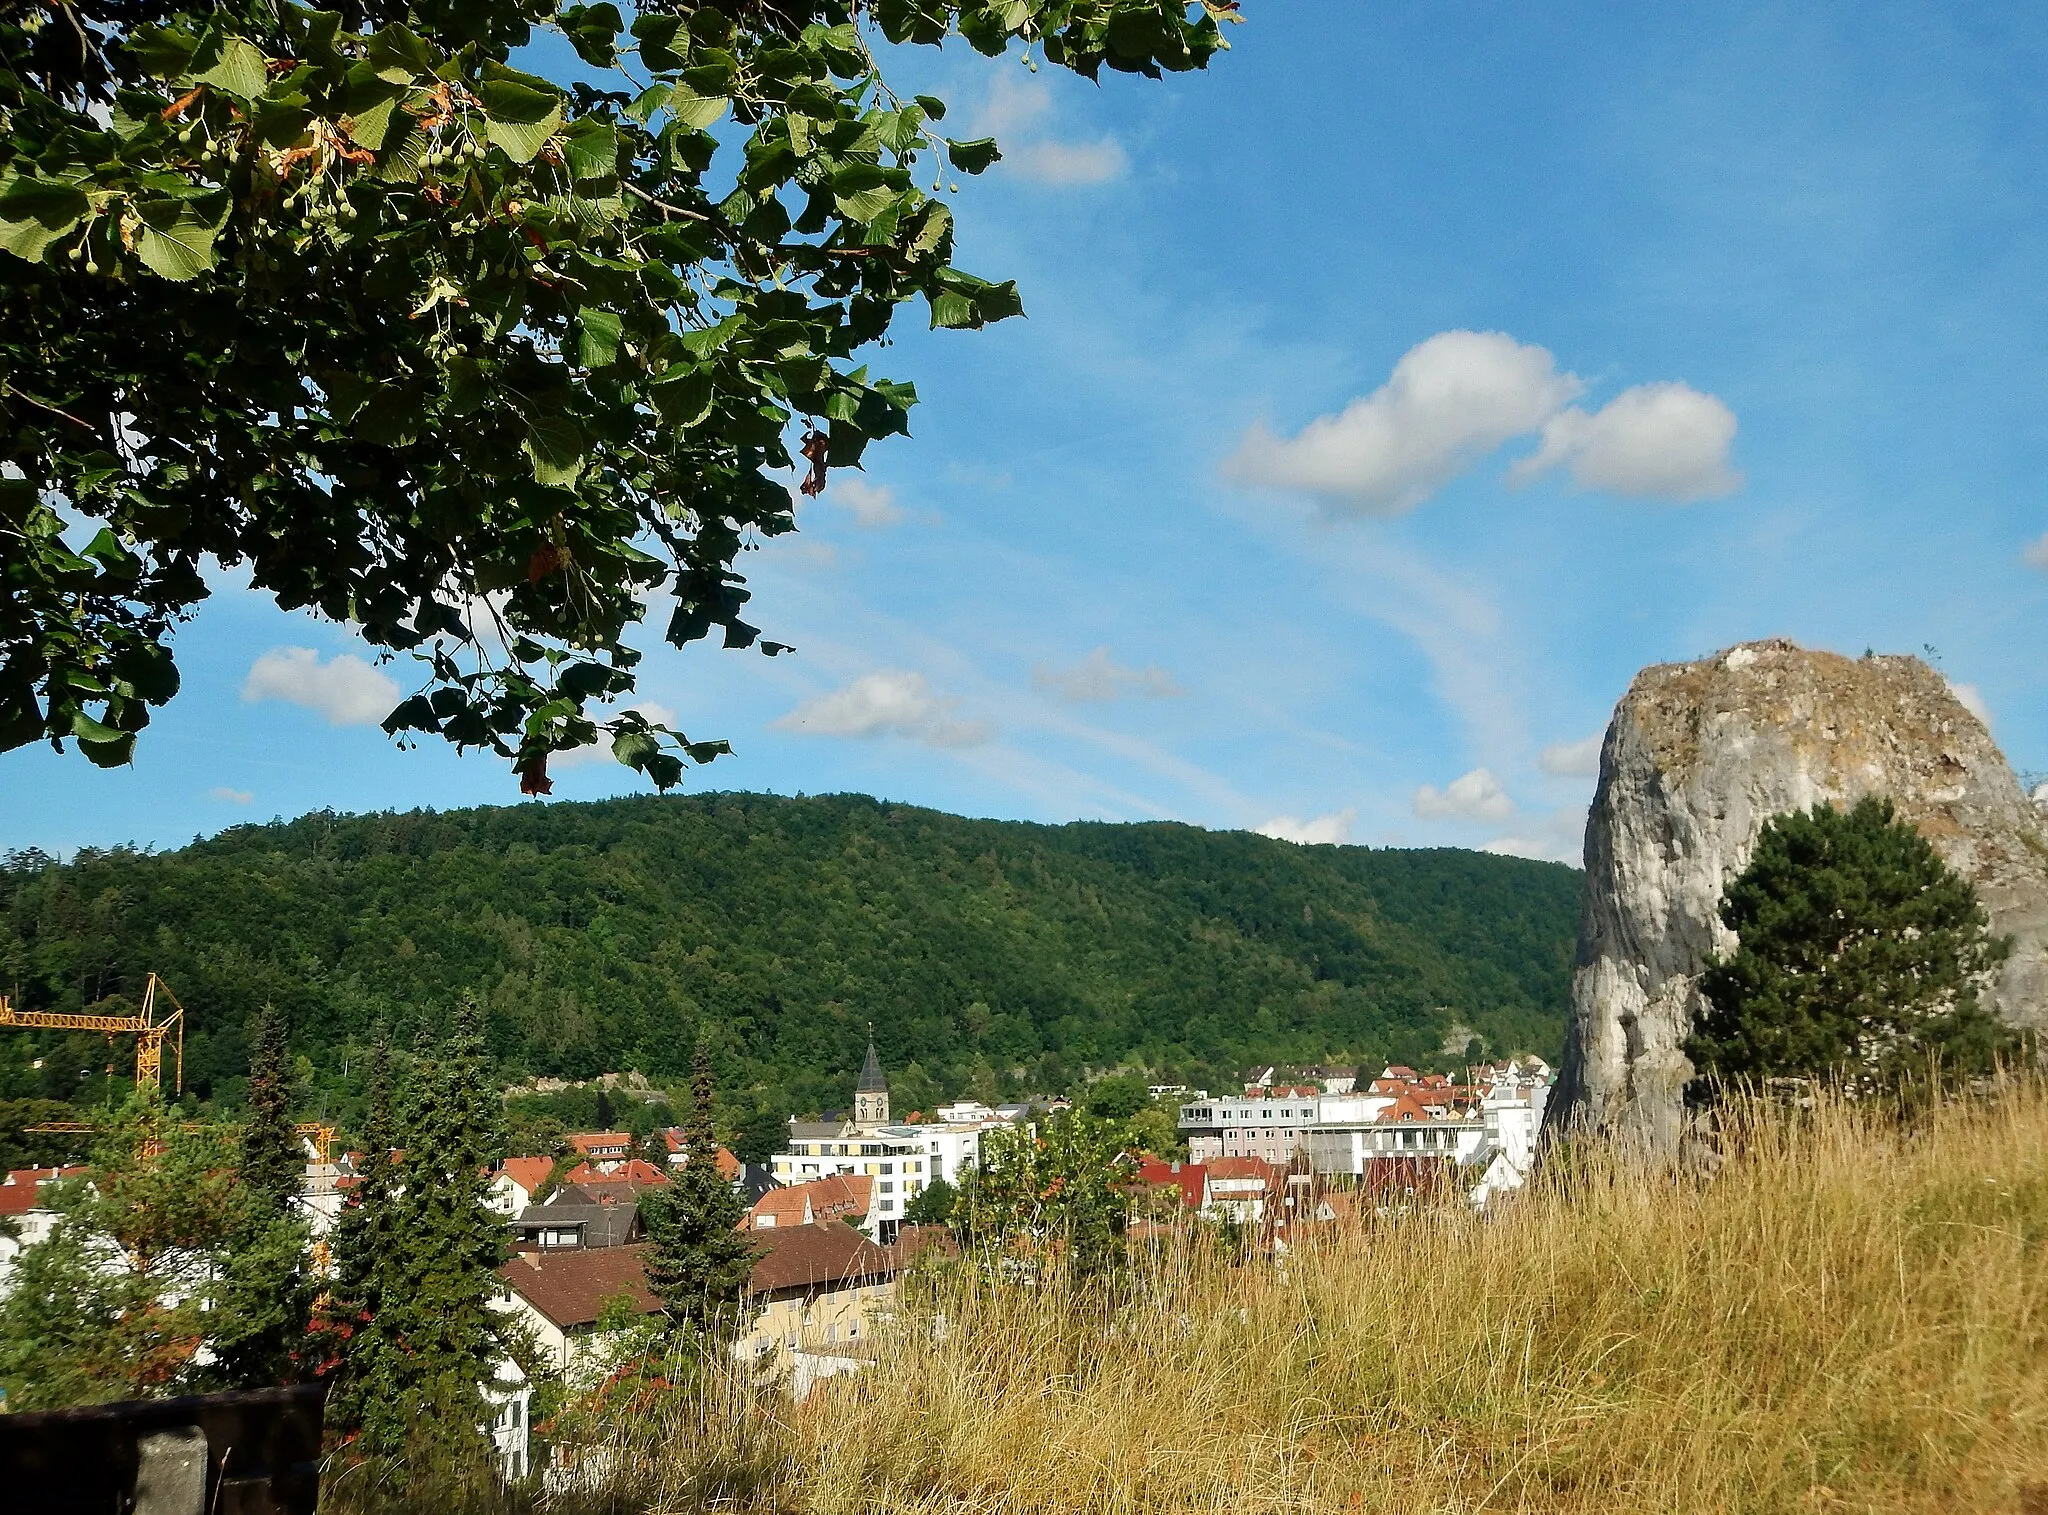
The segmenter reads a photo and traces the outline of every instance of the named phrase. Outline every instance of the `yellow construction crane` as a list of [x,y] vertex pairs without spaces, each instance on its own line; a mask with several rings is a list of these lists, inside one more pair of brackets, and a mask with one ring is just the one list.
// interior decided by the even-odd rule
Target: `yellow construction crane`
[[[172,991],[152,972],[147,979],[139,1015],[118,1016],[14,1010],[5,995],[0,995],[0,1027],[95,1031],[109,1036],[132,1033],[138,1036],[135,1082],[138,1089],[146,1086],[160,1092],[163,1055],[166,1042],[175,1032],[176,1092],[182,1093],[183,1008]],[[173,1008],[159,1020],[157,998],[159,990]]]

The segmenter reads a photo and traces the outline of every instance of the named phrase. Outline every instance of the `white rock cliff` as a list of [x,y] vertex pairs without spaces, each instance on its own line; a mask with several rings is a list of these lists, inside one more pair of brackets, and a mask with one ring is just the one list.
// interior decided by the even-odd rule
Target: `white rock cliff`
[[1824,801],[1848,804],[1867,794],[1887,795],[1950,865],[1974,882],[1996,932],[2014,937],[2013,950],[1986,1002],[2010,1024],[2048,1028],[2048,827],[1984,727],[1933,669],[1913,657],[1868,655],[1858,660],[1769,640],[1744,644],[1696,662],[1651,667],[1638,675],[1607,728],[1585,845],[1586,882],[1566,1050],[1551,1121],[1638,1145],[1649,1158],[1677,1157],[1687,1124],[1681,1094],[1693,1071],[1681,1048],[1702,1005],[1696,982],[1705,959],[1735,945],[1717,914],[1725,886],[1745,865],[1767,819]]

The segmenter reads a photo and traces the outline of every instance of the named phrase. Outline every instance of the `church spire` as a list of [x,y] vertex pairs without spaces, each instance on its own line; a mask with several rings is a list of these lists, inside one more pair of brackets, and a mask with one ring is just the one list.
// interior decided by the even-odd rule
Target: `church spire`
[[885,1125],[889,1118],[888,1086],[873,1038],[873,1028],[870,1022],[866,1057],[856,1086],[855,1103],[855,1120],[858,1125]]

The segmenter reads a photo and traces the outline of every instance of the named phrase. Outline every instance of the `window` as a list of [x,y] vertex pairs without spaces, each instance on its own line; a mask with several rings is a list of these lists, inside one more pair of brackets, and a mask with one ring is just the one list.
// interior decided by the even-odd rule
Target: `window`
[[885,1175],[893,1174],[894,1169],[894,1165],[886,1162],[880,1165],[880,1172]]
[[889,1194],[894,1192],[894,1182],[884,1181],[879,1184],[880,1190],[883,1194]]

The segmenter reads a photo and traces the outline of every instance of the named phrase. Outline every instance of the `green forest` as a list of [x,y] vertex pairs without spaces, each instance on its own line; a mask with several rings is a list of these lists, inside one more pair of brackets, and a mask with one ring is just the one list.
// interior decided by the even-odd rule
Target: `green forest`
[[[709,1037],[721,1092],[721,1122],[751,1154],[767,1150],[785,1117],[847,1105],[870,1023],[902,1112],[959,1094],[1059,1093],[1118,1065],[1215,1088],[1265,1062],[1445,1062],[1444,1041],[1462,1024],[1488,1054],[1530,1050],[1554,1059],[1562,1041],[1580,875],[1568,867],[1466,851],[1312,847],[1177,824],[1031,824],[970,819],[866,798],[709,794],[353,816],[326,813],[230,830],[175,851],[87,850],[64,862],[17,851],[0,862],[0,984],[21,1009],[128,1011],[155,970],[186,1005],[185,1103],[233,1110],[244,1098],[250,1021],[266,1002],[288,1013],[305,1111],[347,1120],[360,1098],[366,1047],[380,1021],[401,1047],[422,1028],[438,1030],[465,989],[482,997],[490,1052],[505,1083],[637,1069],[659,1087],[680,1083],[700,1032]],[[0,1100],[104,1103],[133,1070],[133,1039],[12,1029],[0,1034]]]

